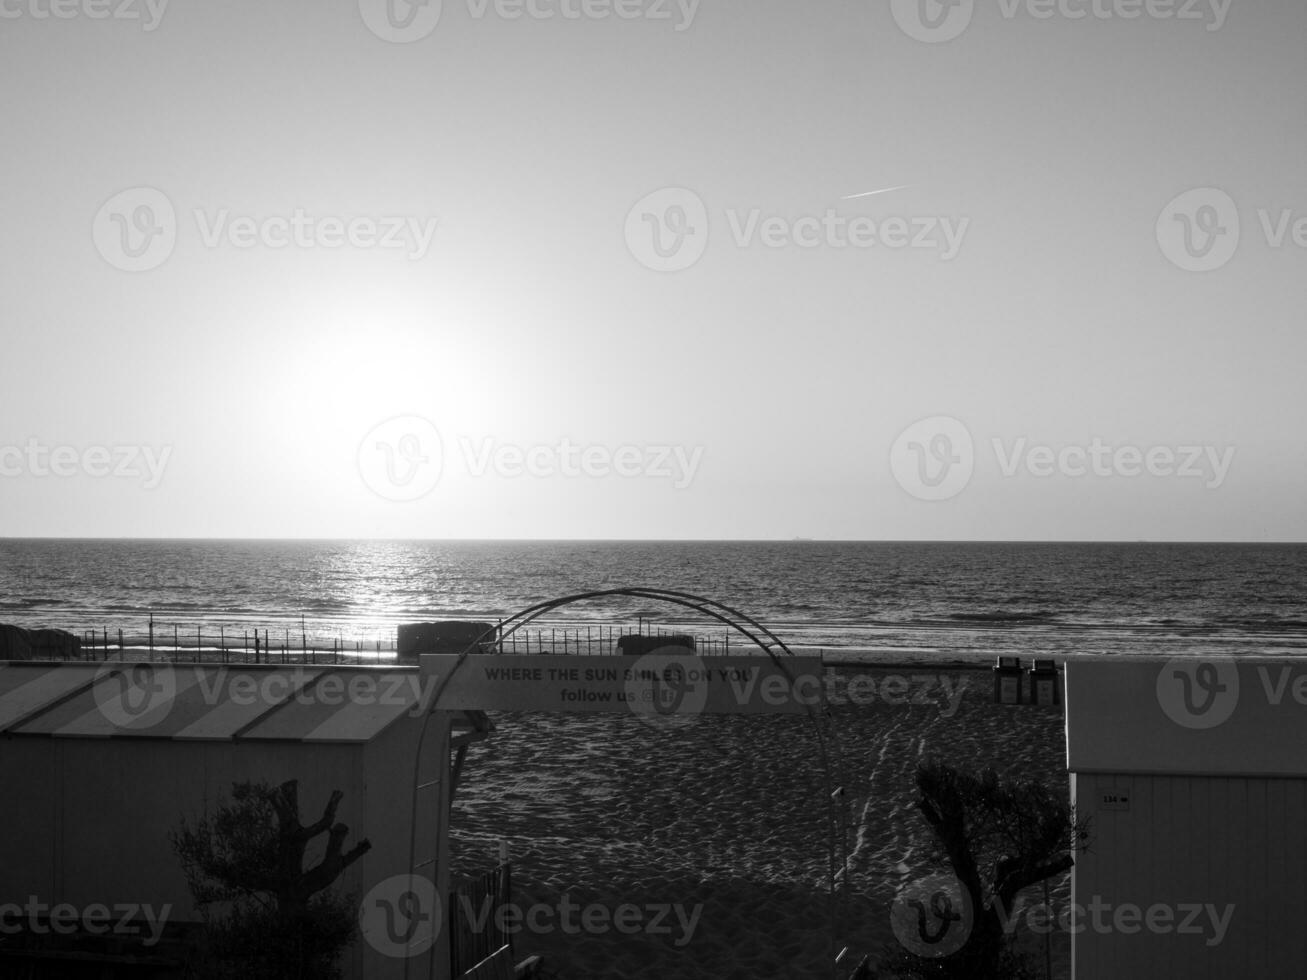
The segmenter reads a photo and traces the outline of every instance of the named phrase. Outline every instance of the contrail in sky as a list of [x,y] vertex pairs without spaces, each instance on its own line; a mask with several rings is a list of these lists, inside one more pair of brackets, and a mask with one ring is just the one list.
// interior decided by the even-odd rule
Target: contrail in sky
[[891,187],[848,195],[841,198],[843,200],[847,200],[865,197],[905,189],[912,185],[898,185],[900,186]]

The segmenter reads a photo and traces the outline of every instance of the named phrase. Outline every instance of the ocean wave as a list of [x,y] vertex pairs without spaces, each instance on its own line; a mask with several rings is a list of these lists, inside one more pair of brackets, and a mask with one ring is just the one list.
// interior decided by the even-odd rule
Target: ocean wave
[[1271,616],[1250,617],[1225,615],[1212,618],[1210,622],[1214,624],[1246,630],[1269,631],[1296,631],[1307,630],[1307,619],[1286,618]]
[[322,599],[298,607],[302,613],[328,613],[348,610],[352,608],[353,603],[347,600]]
[[1037,622],[1042,623],[1055,621],[1056,617],[1054,613],[1041,611],[1031,611],[1029,612],[992,612],[988,613],[974,612],[956,613],[948,614],[946,618],[956,622],[975,622],[989,624],[1016,624]]

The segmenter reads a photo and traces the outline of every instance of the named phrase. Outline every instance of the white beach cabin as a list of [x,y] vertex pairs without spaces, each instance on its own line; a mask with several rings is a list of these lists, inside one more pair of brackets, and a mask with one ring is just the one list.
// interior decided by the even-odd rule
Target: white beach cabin
[[1070,661],[1066,670],[1066,723],[1071,787],[1079,815],[1090,819],[1090,850],[1077,856],[1072,889],[1072,959],[1075,980],[1154,977],[1217,978],[1307,976],[1307,714],[1307,665],[1288,661],[1218,661],[1184,658],[1168,661]]
[[[27,922],[27,931],[48,935],[50,910],[61,905],[76,909],[167,908],[169,926],[200,919],[168,836],[183,816],[193,819],[211,802],[230,794],[233,782],[298,780],[302,820],[315,821],[334,790],[344,793],[337,818],[350,828],[345,848],[366,837],[372,848],[339,878],[340,890],[389,901],[389,883],[408,873],[415,758],[424,709],[417,667],[385,667],[152,664],[147,703],[132,711],[124,698],[139,664],[0,663],[0,904],[11,926],[29,904],[40,921]],[[434,724],[427,731],[416,811],[419,829],[414,866],[425,872],[449,859],[441,826],[453,778],[448,755],[487,735],[474,716],[451,717],[452,730]],[[429,976],[431,958],[447,957],[445,930],[420,954],[405,954],[414,937],[363,936],[347,950],[341,963],[346,978],[404,977],[407,957],[411,976]],[[0,973],[8,954],[0,942]]]

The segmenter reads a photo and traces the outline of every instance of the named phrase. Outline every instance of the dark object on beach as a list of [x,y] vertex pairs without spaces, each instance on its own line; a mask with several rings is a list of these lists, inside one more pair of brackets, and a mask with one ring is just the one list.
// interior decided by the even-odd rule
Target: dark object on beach
[[994,685],[994,703],[1008,705],[1017,705],[1021,703],[1023,673],[1018,657],[1001,656],[993,669]]
[[687,635],[657,635],[629,634],[618,637],[617,652],[621,655],[641,656],[665,647],[673,647],[687,649],[692,652],[696,649],[694,637]]
[[1057,706],[1061,704],[1061,692],[1057,667],[1054,660],[1036,659],[1030,672],[1030,702],[1037,706]]
[[488,645],[496,639],[497,629],[492,623],[464,621],[439,622],[399,625],[397,640],[397,656],[400,663],[416,663],[420,654],[460,654],[472,644],[485,637],[483,644],[484,652],[489,652]]
[[81,641],[79,637],[66,631],[55,629],[39,629],[31,630],[8,624],[0,624],[0,660],[81,659]]

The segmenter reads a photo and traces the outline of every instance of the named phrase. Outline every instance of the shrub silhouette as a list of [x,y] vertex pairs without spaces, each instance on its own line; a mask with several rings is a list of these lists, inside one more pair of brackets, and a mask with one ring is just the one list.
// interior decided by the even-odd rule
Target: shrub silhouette
[[[306,826],[300,822],[297,780],[274,786],[261,782],[234,783],[231,797],[190,823],[183,819],[169,839],[179,858],[191,892],[205,920],[204,939],[192,973],[204,978],[339,978],[337,959],[356,937],[356,901],[329,890],[344,870],[370,850],[370,843],[363,839],[347,851],[343,849],[349,828],[335,819],[342,792],[334,790],[318,821]],[[311,840],[326,834],[325,851],[318,862],[306,870],[303,860]]]
[[932,760],[918,765],[914,778],[918,794],[916,806],[933,831],[937,842],[961,887],[967,892],[973,912],[970,932],[964,945],[952,955],[936,959],[921,957],[896,945],[886,950],[879,964],[882,976],[916,980],[1014,980],[1033,975],[1011,947],[1008,926],[1020,891],[1072,868],[1074,852],[1085,849],[1088,838],[1087,824],[1077,820],[1068,800],[1037,781],[1001,779],[992,768],[975,775]]

